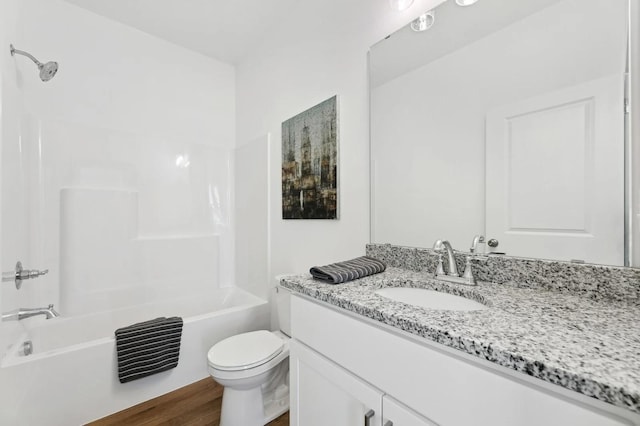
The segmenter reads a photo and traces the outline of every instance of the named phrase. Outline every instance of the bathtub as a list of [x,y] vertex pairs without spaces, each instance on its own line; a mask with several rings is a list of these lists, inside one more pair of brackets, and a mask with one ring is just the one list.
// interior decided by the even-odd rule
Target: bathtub
[[[79,425],[105,416],[166,393],[208,376],[206,354],[213,344],[233,334],[260,329],[269,329],[269,308],[266,301],[237,288],[226,288],[214,291],[205,298],[201,295],[177,299],[170,302],[150,304],[70,318],[61,317],[48,320],[37,318],[22,321],[24,330],[10,347],[6,349],[0,364],[0,425]],[[114,330],[120,327],[161,316],[177,316],[183,317],[184,323],[179,363],[174,369],[124,384],[118,382]],[[27,341],[32,341],[33,353],[24,356],[22,344]]]

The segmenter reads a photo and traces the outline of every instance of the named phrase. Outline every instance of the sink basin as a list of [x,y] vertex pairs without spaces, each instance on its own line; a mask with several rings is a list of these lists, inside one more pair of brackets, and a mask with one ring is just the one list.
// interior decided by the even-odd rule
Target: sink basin
[[385,288],[375,291],[376,294],[392,300],[429,309],[439,310],[462,311],[471,311],[488,309],[488,307],[476,301],[463,297],[437,291],[419,288],[392,287]]

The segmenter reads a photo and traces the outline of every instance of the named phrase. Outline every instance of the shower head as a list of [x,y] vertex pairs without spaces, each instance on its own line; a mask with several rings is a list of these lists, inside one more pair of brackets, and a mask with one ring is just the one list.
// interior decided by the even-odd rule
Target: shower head
[[43,82],[46,82],[52,79],[56,74],[58,70],[58,63],[52,61],[44,64],[39,61],[33,56],[27,52],[15,49],[11,43],[10,48],[11,55],[19,54],[27,57],[33,61],[37,66],[40,71],[40,77]]
[[54,77],[58,70],[58,63],[53,61],[49,61],[43,65],[41,64],[37,66],[40,70],[40,77],[43,82],[49,81]]

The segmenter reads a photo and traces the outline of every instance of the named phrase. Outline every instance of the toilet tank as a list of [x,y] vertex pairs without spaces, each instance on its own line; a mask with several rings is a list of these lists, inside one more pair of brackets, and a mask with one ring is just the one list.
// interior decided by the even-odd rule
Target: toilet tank
[[291,324],[290,307],[291,291],[279,285],[276,285],[276,306],[280,331],[286,335],[290,337],[291,335]]

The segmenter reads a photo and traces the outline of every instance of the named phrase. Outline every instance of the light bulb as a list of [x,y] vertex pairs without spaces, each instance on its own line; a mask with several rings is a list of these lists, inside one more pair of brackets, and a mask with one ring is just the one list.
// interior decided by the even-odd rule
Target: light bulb
[[407,9],[412,5],[414,0],[389,0],[391,8],[398,11],[403,11]]
[[432,27],[435,21],[435,11],[428,11],[412,21],[410,25],[413,31],[419,32],[427,30]]
[[479,0],[455,0],[456,4],[460,6],[468,6],[472,5],[478,1]]

